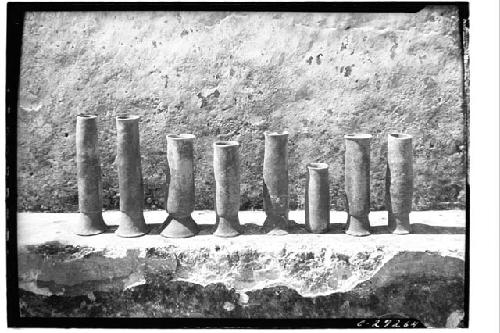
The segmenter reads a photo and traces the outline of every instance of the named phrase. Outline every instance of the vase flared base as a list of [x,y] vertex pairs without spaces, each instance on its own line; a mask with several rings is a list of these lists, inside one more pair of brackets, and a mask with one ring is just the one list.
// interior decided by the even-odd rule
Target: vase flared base
[[400,235],[409,234],[410,230],[409,213],[407,214],[394,214],[389,212],[388,215],[388,228],[391,233]]
[[192,237],[198,234],[199,230],[198,226],[191,216],[181,217],[173,217],[172,215],[168,215],[166,222],[166,226],[160,234],[162,236],[168,238],[185,238]]
[[80,213],[78,225],[75,231],[74,230],[75,234],[82,236],[90,236],[100,234],[106,231],[108,227],[107,226],[104,221],[101,212],[85,213]]
[[125,238],[130,238],[143,236],[149,232],[149,227],[146,225],[143,214],[142,212],[120,212],[119,225],[118,229],[114,232],[117,236]]
[[345,231],[346,234],[359,237],[366,236],[370,235],[370,225],[369,221],[368,216],[361,217],[357,217],[350,215],[348,217],[347,223],[347,227]]
[[397,228],[397,229],[391,231],[392,234],[401,235],[411,234],[409,230]]
[[223,237],[225,238],[238,236],[241,232],[241,228],[238,217],[234,217],[230,218],[217,216],[217,220],[215,228],[213,235],[219,237]]
[[269,235],[286,235],[289,233],[288,230],[288,225],[289,221],[287,217],[288,216],[280,215],[267,215],[266,219],[263,225],[263,228],[265,232]]

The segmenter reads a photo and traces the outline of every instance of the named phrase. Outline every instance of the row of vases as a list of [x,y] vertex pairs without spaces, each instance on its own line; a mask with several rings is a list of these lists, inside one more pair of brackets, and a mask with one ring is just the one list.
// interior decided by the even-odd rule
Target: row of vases
[[[148,230],[143,214],[144,193],[142,179],[139,143],[139,116],[116,116],[117,136],[117,154],[120,200],[120,219],[116,235],[123,237],[136,237],[146,234]],[[195,196],[193,134],[172,134],[167,136],[168,184],[166,208],[168,215],[166,226],[161,233],[162,236],[176,238],[195,236],[199,229],[191,214],[194,210]],[[92,235],[104,232],[107,227],[102,218],[101,174],[97,148],[97,130],[96,115],[78,115],[77,120],[76,142],[80,217],[77,235]],[[266,132],[263,171],[263,191],[265,216],[264,229],[270,234],[287,234],[289,225],[288,214],[288,132]],[[370,234],[370,225],[368,217],[370,210],[370,135],[366,134],[345,135],[345,186],[348,216],[346,234],[361,236]],[[386,185],[386,201],[388,208],[389,231],[399,234],[409,233],[409,214],[411,209],[413,186],[412,161],[412,136],[405,134],[393,133],[388,136],[388,159]],[[216,185],[215,200],[216,222],[214,235],[222,237],[232,237],[242,233],[238,217],[240,199],[239,145],[238,141],[218,141],[213,144],[214,154],[213,162]],[[307,165],[308,172],[305,199],[305,222],[309,232],[322,233],[328,231],[330,220],[330,209],[328,165],[324,163],[311,163]]]

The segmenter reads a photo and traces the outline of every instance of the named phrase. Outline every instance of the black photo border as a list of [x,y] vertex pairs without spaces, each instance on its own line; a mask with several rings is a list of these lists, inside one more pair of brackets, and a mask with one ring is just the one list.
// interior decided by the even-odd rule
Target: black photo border
[[[6,216],[7,326],[12,327],[109,328],[288,328],[367,328],[371,325],[359,325],[364,318],[298,319],[237,319],[215,318],[50,318],[20,317],[18,279],[17,246],[17,128],[17,111],[24,16],[26,12],[49,11],[237,11],[260,12],[264,11],[279,12],[381,12],[385,13],[416,12],[429,5],[437,5],[456,6],[459,11],[460,33],[464,41],[464,25],[468,28],[469,10],[469,2],[293,2],[289,3],[279,2],[220,2],[216,3],[200,2],[171,2],[167,3],[151,2],[138,3],[112,2],[7,2],[6,97],[5,117],[6,125]],[[463,327],[469,327],[470,213],[469,159],[469,113],[467,97],[464,93],[464,135],[467,139],[466,160],[466,237],[464,303],[465,315],[463,321]],[[374,318],[365,318],[366,323],[373,322]],[[466,69],[464,65],[464,78]]]

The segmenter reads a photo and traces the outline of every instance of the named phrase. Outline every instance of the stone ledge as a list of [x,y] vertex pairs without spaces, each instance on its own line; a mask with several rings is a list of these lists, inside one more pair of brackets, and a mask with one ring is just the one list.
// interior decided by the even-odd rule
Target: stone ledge
[[[291,211],[292,233],[285,236],[270,236],[263,234],[260,227],[265,219],[262,211],[240,211],[240,220],[246,232],[242,235],[228,240],[210,235],[216,216],[210,211],[197,211],[192,216],[201,226],[200,235],[186,239],[169,239],[159,236],[161,226],[167,215],[164,211],[145,211],[145,219],[152,228],[150,234],[139,238],[127,239],[117,237],[112,232],[116,227],[117,211],[104,212],[105,221],[112,226],[109,233],[88,237],[75,236],[70,230],[79,214],[18,213],[19,285],[25,295],[22,299],[25,315],[41,314],[33,309],[34,304],[58,297],[67,300],[82,297],[94,303],[97,294],[112,297],[115,305],[127,299],[126,293],[143,293],[154,285],[158,293],[166,293],[172,297],[180,297],[177,293],[197,293],[206,297],[206,292],[216,288],[218,296],[199,310],[192,308],[191,300],[180,301],[176,306],[185,307],[180,314],[167,307],[161,316],[212,316],[214,310],[220,316],[266,317],[257,304],[264,307],[281,293],[293,295],[293,303],[300,308],[312,300],[323,298],[330,300],[350,296],[328,311],[313,307],[310,317],[375,316],[390,312],[401,313],[420,319],[423,305],[414,304],[412,297],[422,304],[447,301],[445,308],[432,310],[425,322],[431,326],[444,326],[448,317],[453,313],[463,311],[463,293],[465,238],[465,211],[439,211],[413,212],[411,216],[413,234],[401,236],[387,233],[387,212],[372,212],[370,217],[374,233],[367,237],[357,238],[343,234],[342,229],[347,214],[340,212],[331,212],[332,229],[326,234],[310,234],[303,228],[304,211]],[[299,317],[306,315],[303,310],[288,309],[289,305],[280,301],[275,313],[268,314],[277,317]],[[400,289],[415,295],[407,299],[397,294],[394,300],[386,300],[386,310],[378,301],[395,295],[380,295],[381,290],[391,293]],[[144,307],[138,306],[124,314],[109,312],[107,316],[132,316],[145,312]],[[362,301],[367,295],[378,296],[377,304],[366,303]],[[213,309],[216,303],[227,298],[219,312]],[[88,316],[88,312],[78,308],[77,315]],[[349,306],[353,302],[363,303],[354,309]],[[428,290],[438,290],[436,295],[428,295]],[[422,303],[422,293],[428,297]],[[443,298],[442,293],[452,295]],[[53,312],[57,306],[51,303]]]

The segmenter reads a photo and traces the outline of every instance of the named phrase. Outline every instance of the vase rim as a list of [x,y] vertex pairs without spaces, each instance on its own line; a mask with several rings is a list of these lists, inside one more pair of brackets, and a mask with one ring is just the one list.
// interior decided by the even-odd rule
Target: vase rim
[[134,121],[140,119],[140,116],[136,115],[132,115],[122,114],[121,115],[117,115],[116,118],[117,121]]
[[238,146],[240,145],[238,141],[224,140],[220,140],[222,141],[215,141],[213,145],[215,146],[213,147],[229,147]]
[[372,137],[372,135],[371,134],[363,133],[351,133],[344,135],[344,138],[347,139],[354,139],[352,140],[361,139],[371,139]]
[[98,117],[96,116],[98,115],[94,114],[81,113],[77,115],[77,118],[88,119],[94,119]]
[[308,163],[307,166],[309,169],[320,170],[324,170],[328,169],[328,164],[326,163],[319,162],[316,162],[312,163]]
[[290,133],[288,131],[284,130],[282,131],[265,131],[264,134],[266,136],[286,136]]
[[192,140],[196,138],[194,134],[184,133],[180,133],[182,134],[167,134],[166,136],[167,140]]
[[412,135],[404,133],[398,132],[392,132],[388,134],[388,138],[389,137],[393,139],[403,140],[412,139],[413,137]]

